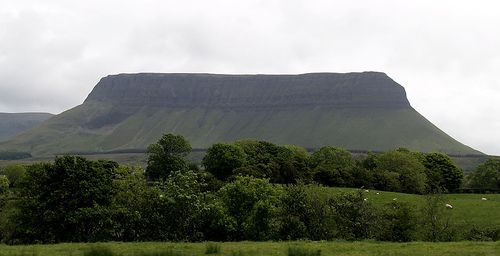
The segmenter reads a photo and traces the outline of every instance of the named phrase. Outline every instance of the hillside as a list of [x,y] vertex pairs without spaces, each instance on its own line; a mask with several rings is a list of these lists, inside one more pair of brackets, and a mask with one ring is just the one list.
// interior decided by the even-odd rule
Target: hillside
[[48,119],[54,115],[47,113],[0,113],[0,141],[4,141],[38,125],[42,122]]
[[458,142],[440,130],[412,108],[406,97],[405,89],[383,73],[373,72],[357,73],[316,73],[297,75],[227,75],[205,74],[125,74],[113,75],[102,78],[82,104],[54,117],[37,128],[24,133],[7,142],[0,144],[0,149],[28,151],[35,155],[69,152],[99,152],[126,149],[144,149],[166,132],[182,134],[189,140],[194,148],[206,148],[215,142],[228,141],[244,138],[253,138],[266,140],[280,144],[294,144],[310,148],[333,145],[350,149],[373,150],[385,150],[403,147],[420,151],[437,151],[455,154],[475,154],[480,153]]

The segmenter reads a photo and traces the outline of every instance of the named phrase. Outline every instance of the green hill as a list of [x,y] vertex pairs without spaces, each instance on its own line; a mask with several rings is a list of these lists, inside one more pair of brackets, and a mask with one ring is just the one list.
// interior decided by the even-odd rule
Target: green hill
[[48,119],[54,115],[47,113],[0,113],[0,141],[4,141],[40,124],[42,122]]
[[72,152],[100,152],[124,149],[143,149],[167,132],[182,134],[189,140],[194,148],[206,148],[215,142],[232,141],[243,138],[253,138],[266,140],[280,144],[294,144],[310,148],[332,145],[354,150],[385,150],[403,147],[419,151],[436,151],[454,154],[481,154],[475,150],[458,142],[440,130],[412,108],[407,99],[404,88],[382,73],[374,72],[340,74],[334,73],[317,73],[297,75],[226,75],[204,74],[122,74],[105,77],[98,83],[83,104],[54,117],[40,126],[24,133],[7,142],[0,144],[0,149],[26,151],[36,155]]

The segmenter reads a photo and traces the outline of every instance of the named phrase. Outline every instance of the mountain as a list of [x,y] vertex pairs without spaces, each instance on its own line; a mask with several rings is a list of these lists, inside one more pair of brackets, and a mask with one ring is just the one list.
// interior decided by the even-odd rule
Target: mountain
[[458,142],[436,127],[411,107],[403,87],[383,73],[375,72],[356,73],[314,73],[295,75],[246,75],[190,74],[175,73],[159,74],[150,73],[113,75],[102,78],[82,104],[50,119],[37,128],[26,132],[7,142],[0,144],[0,148],[30,152],[35,155],[69,152],[101,152],[128,149],[143,149],[155,141],[164,133],[170,132],[184,135],[195,148],[205,148],[216,142],[228,142],[244,138],[256,138],[280,144],[294,144],[309,148],[332,145],[354,150],[385,150],[403,147],[420,151],[436,151],[455,154],[479,154],[479,152]]
[[48,119],[54,115],[47,113],[0,113],[0,141],[4,141],[38,125],[42,122]]

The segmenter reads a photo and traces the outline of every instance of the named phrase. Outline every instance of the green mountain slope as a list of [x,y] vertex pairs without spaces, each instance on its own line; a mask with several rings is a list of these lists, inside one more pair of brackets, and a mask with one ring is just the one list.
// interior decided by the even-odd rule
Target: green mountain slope
[[163,133],[170,132],[185,135],[195,148],[206,148],[215,142],[230,141],[245,138],[263,139],[280,144],[294,144],[312,148],[331,145],[360,150],[385,150],[403,147],[420,151],[435,151],[457,154],[473,154],[480,153],[458,142],[437,128],[411,107],[401,86],[382,73],[366,72],[345,74],[321,73],[298,75],[224,75],[202,74],[123,74],[102,78],[83,104],[54,117],[37,128],[26,132],[7,142],[0,144],[0,148],[27,151],[35,155],[70,152],[97,152],[146,147],[157,140]]
[[54,115],[47,113],[0,113],[0,141],[4,141],[12,137],[25,131],[38,125],[42,122],[48,119]]

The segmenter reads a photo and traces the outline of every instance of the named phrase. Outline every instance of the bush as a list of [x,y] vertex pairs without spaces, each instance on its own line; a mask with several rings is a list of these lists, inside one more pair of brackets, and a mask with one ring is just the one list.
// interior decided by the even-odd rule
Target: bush
[[13,217],[14,231],[11,238],[11,242],[33,243],[38,242],[74,242],[99,241],[111,239],[110,233],[113,225],[111,217],[110,208],[115,190],[113,181],[118,164],[114,162],[101,160],[97,161],[90,161],[81,157],[69,156],[57,157],[53,164],[47,163],[29,166],[26,174],[19,183],[19,207],[17,214]]
[[445,207],[445,203],[444,198],[440,195],[429,194],[425,196],[425,201],[423,206],[420,211],[421,215],[418,217],[420,221],[420,228],[422,239],[425,241],[430,241],[434,242],[441,241],[451,241],[456,240],[457,236],[457,231],[450,221],[451,217],[451,211]]
[[337,237],[342,239],[351,240],[367,239],[372,237],[373,228],[376,223],[376,217],[375,210],[369,201],[365,200],[363,193],[359,190],[357,193],[341,194],[331,200],[330,204],[334,212],[334,217],[338,230]]
[[403,242],[407,242],[412,240],[416,227],[415,215],[412,209],[413,206],[408,203],[394,201],[385,205],[382,209],[381,215],[379,220],[378,231],[376,234],[376,239],[384,241]]
[[269,179],[262,179],[246,176],[239,176],[232,182],[227,184],[219,190],[219,195],[230,217],[234,219],[235,227],[235,233],[233,238],[237,240],[243,239],[260,240],[264,240],[269,239],[273,228],[274,218],[276,217],[278,200],[280,193],[278,188],[269,183]]
[[481,227],[472,226],[469,230],[465,232],[464,237],[464,239],[468,240],[477,241],[499,241],[500,239],[500,228],[499,226],[487,227],[479,228]]

